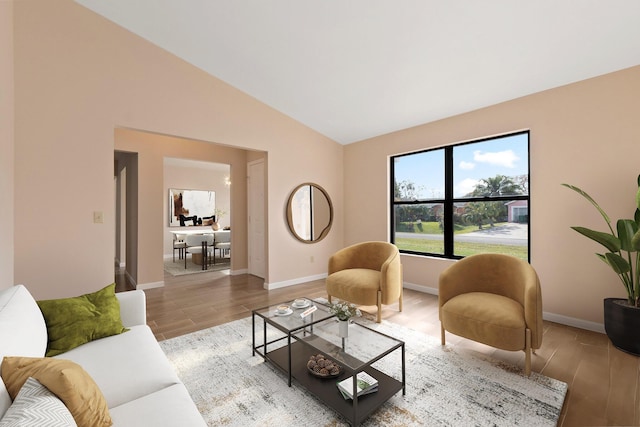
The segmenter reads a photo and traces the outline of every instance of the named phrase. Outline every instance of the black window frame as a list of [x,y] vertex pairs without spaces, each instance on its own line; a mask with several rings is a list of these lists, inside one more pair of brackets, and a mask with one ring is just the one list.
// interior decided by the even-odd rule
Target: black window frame
[[[530,157],[531,137],[530,129],[514,132],[457,143],[406,153],[390,156],[390,200],[389,204],[390,214],[390,222],[389,226],[391,243],[395,244],[396,240],[395,219],[396,206],[428,204],[443,204],[443,224],[444,254],[399,249],[401,253],[448,259],[462,259],[464,256],[454,254],[454,224],[453,217],[455,203],[526,200],[528,208],[527,233],[527,261],[531,262],[531,161]],[[526,195],[516,195],[473,197],[454,197],[454,160],[453,155],[455,147],[510,137],[527,134],[527,155],[528,191]],[[409,201],[395,201],[395,159],[412,155],[440,150],[444,150],[445,197],[441,199],[430,198],[426,199],[417,199]]]

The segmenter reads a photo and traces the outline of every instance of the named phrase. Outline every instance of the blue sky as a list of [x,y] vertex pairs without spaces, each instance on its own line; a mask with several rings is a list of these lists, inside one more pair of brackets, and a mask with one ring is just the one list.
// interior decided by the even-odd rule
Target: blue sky
[[[524,133],[476,143],[461,145],[454,147],[454,197],[462,196],[472,191],[480,179],[493,177],[499,174],[511,177],[528,174],[528,134]],[[408,181],[413,182],[418,190],[419,198],[444,198],[444,150],[437,150],[414,155],[398,157],[395,164],[396,182]]]

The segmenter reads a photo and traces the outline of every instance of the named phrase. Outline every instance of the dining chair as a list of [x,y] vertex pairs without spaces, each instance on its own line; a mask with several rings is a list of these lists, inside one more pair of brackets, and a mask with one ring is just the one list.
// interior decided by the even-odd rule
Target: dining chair
[[214,231],[214,242],[213,261],[214,265],[216,263],[216,259],[215,250],[217,249],[220,253],[220,258],[224,258],[224,254],[230,251],[231,246],[230,237],[230,231]]
[[173,261],[175,264],[175,256],[176,250],[178,250],[179,258],[179,259],[183,259],[184,257],[184,249],[186,248],[185,235],[179,234],[174,234],[173,237]]
[[185,270],[187,267],[187,258],[186,254],[188,253],[192,254],[192,263],[194,254],[202,254],[202,269],[205,270],[208,268],[208,263],[209,257],[213,252],[214,248],[213,244],[214,242],[214,238],[212,234],[200,234],[196,235],[186,235],[185,262]]

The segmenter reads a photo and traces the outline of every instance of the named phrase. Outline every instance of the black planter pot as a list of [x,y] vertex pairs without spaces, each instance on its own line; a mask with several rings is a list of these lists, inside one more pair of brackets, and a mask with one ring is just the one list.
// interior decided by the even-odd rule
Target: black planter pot
[[606,298],[604,301],[604,324],[606,333],[614,346],[621,350],[640,357],[640,309],[632,306],[628,304],[626,299],[614,298]]

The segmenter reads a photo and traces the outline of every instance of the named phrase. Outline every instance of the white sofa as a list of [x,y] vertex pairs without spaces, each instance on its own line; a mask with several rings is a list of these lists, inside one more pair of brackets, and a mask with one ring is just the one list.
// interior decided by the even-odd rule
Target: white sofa
[[[176,374],[146,323],[146,302],[144,293],[140,290],[115,294],[120,302],[122,324],[130,330],[121,334],[99,339],[82,345],[55,357],[70,360],[80,365],[92,377],[105,397],[114,426],[207,426],[187,390]],[[42,313],[35,300],[24,286],[17,285],[0,291],[0,361],[6,356],[44,357],[47,345],[47,330]],[[4,383],[0,380],[0,420],[12,403]]]

